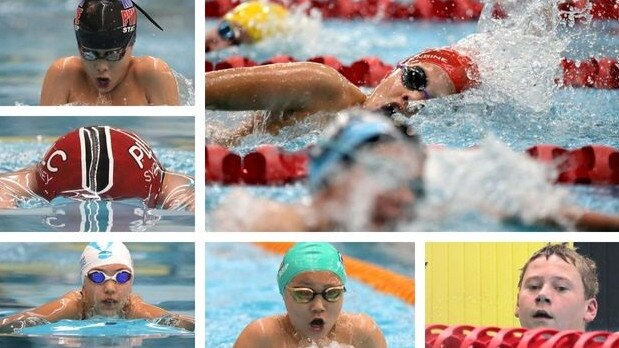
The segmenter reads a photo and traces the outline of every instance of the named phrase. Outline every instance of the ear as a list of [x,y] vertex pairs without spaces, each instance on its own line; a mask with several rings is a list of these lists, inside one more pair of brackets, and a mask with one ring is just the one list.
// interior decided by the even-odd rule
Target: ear
[[584,316],[583,318],[586,324],[594,320],[597,314],[598,306],[597,299],[593,298],[586,301],[586,306]]

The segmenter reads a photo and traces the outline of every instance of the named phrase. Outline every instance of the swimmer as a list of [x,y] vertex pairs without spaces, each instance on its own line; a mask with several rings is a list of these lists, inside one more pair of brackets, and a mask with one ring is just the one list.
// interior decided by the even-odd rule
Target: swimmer
[[0,174],[0,208],[18,208],[20,202],[32,198],[39,197],[49,201],[60,196],[81,200],[90,199],[100,200],[105,199],[114,200],[128,198],[140,198],[148,208],[183,209],[194,211],[195,197],[193,178],[182,174],[166,171],[161,164],[150,147],[140,137],[129,131],[108,126],[93,126],[76,129],[59,138],[36,165],[13,172]]
[[216,28],[209,30],[206,35],[206,52],[220,50],[232,46],[243,44],[252,44],[260,41],[267,37],[269,37],[285,31],[285,20],[288,15],[287,10],[282,6],[278,4],[259,0],[254,0],[242,3],[224,15],[222,20],[218,23]]
[[297,243],[284,256],[277,275],[278,286],[287,310],[286,314],[262,318],[252,322],[242,331],[235,344],[234,348],[285,347],[330,347],[334,344],[340,346],[362,348],[379,348],[386,347],[386,341],[380,329],[368,315],[341,312],[346,290],[346,274],[341,254],[329,243]]
[[[398,127],[384,116],[366,111],[357,111],[341,115],[325,133],[327,137],[311,150],[308,177],[308,182],[312,195],[309,203],[285,204],[269,201],[258,204],[252,214],[242,216],[240,222],[232,219],[225,204],[216,213],[216,220],[222,225],[218,228],[230,230],[273,231],[394,230],[403,223],[415,219],[416,205],[425,197],[424,172],[427,152],[417,136],[404,126]],[[575,206],[570,205],[559,208],[557,212],[533,222],[537,224],[587,231],[619,231],[619,217],[594,212]],[[483,212],[502,220],[512,220],[516,217],[506,211],[496,211],[497,207],[482,206]],[[277,215],[278,219],[268,218]]]
[[598,307],[596,297],[599,291],[599,284],[596,265],[594,261],[563,244],[549,244],[534,253],[522,268],[518,284],[518,291],[515,314],[519,319],[522,326],[529,329],[540,328],[552,328],[560,330],[574,330],[585,331],[586,325],[596,318]]
[[194,332],[195,319],[193,317],[171,313],[163,309],[145,302],[136,294],[131,291],[135,275],[131,255],[126,246],[119,242],[105,242],[101,243],[90,243],[85,247],[80,260],[82,286],[80,290],[72,290],[60,298],[33,309],[4,318],[0,318],[0,333],[12,333],[17,329],[54,322],[64,319],[83,320],[98,316],[127,319],[148,319],[158,324],[182,328]]
[[353,107],[361,107],[391,115],[398,113],[409,117],[419,111],[424,105],[419,103],[427,99],[443,97],[462,92],[479,84],[479,77],[476,66],[468,56],[451,48],[439,48],[426,50],[397,64],[396,68],[382,80],[368,97],[362,91],[334,69],[323,64],[308,62],[281,63],[252,67],[221,70],[206,73],[206,109],[238,111],[243,110],[265,110],[282,113],[282,117],[252,118],[249,123],[243,124],[227,140],[221,141],[227,145],[235,143],[238,139],[253,132],[254,125],[266,121],[266,129],[274,134],[284,126],[318,112],[334,112]]
[[47,71],[43,84],[40,101],[40,105],[62,105],[70,103],[84,105],[179,105],[179,95],[176,80],[171,70],[163,60],[149,56],[143,57],[133,57],[133,51],[137,28],[137,15],[136,8],[142,11],[151,21],[155,22],[130,0],[82,0],[77,8],[74,24],[75,35],[80,56],[63,57],[53,62]]

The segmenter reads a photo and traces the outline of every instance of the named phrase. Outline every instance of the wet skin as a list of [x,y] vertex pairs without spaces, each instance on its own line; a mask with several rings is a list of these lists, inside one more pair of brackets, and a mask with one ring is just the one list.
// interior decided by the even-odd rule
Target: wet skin
[[519,319],[522,326],[526,328],[536,328],[543,327],[564,330],[585,330],[586,323],[591,322],[597,314],[597,299],[586,299],[582,279],[578,271],[574,265],[566,262],[556,255],[552,255],[547,259],[543,256],[536,259],[529,264],[523,278],[523,282],[518,294],[515,314]]
[[[121,317],[126,317],[125,307],[128,303],[132,288],[133,279],[123,284],[116,283],[114,280],[110,279],[101,284],[95,284],[86,277],[82,289],[83,294],[87,309],[91,308],[92,314],[111,317],[116,316]],[[129,270],[125,265],[119,264],[112,264],[110,265],[100,266],[90,270],[98,270],[103,272],[109,276],[113,276],[117,272],[121,270]]]

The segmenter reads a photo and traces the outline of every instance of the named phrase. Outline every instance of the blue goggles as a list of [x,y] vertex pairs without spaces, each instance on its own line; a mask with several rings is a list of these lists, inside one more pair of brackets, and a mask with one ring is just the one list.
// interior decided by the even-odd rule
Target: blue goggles
[[240,32],[228,21],[224,20],[220,22],[217,31],[218,35],[223,39],[235,45],[240,45]]
[[112,280],[119,284],[124,284],[130,281],[132,277],[132,273],[126,270],[121,270],[117,272],[112,276],[109,276],[103,272],[98,270],[93,270],[88,273],[87,276],[89,280],[96,284],[102,284],[108,280]]
[[102,52],[99,50],[95,50],[80,46],[79,48],[80,54],[85,60],[90,61],[94,61],[100,59],[104,59],[108,61],[117,61],[121,60],[124,56],[126,52],[127,47],[118,48],[114,49],[106,50]]

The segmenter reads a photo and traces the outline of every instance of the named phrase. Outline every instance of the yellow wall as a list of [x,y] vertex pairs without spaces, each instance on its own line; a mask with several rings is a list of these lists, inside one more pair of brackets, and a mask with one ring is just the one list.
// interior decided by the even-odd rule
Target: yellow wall
[[533,252],[544,246],[545,242],[537,243],[426,243],[426,324],[445,324],[449,325],[462,324],[508,327],[519,327],[519,322],[513,315],[517,291],[517,282],[521,268]]

